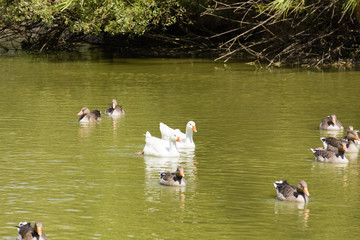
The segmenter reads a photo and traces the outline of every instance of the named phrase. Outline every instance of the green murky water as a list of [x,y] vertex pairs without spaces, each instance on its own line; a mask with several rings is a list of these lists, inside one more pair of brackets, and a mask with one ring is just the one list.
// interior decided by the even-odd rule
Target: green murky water
[[[360,235],[358,228],[360,212],[359,159],[357,155],[349,155],[350,163],[345,165],[316,163],[309,148],[321,146],[320,137],[329,135],[317,129],[322,118],[334,112],[346,127],[352,125],[359,130],[358,94],[360,87],[360,73],[356,71],[325,72],[290,69],[256,70],[253,66],[237,63],[222,64],[204,60],[135,59],[90,60],[52,59],[26,56],[2,56],[0,60],[0,197],[0,239],[15,239],[17,222],[41,220],[49,239],[231,239],[358,239]],[[144,147],[146,130],[159,137],[159,123],[163,122],[182,131],[189,120],[196,121],[198,132],[194,134],[196,152],[187,152],[177,159],[144,157],[134,154]],[[305,205],[275,201],[273,182],[282,179],[294,184],[302,178],[308,182],[311,202]],[[116,119],[104,117],[101,123],[79,125],[76,114],[84,106],[104,112],[114,97],[126,110],[126,116]],[[183,165],[188,182],[187,188],[166,187],[159,185],[159,171],[174,171],[178,164]]]

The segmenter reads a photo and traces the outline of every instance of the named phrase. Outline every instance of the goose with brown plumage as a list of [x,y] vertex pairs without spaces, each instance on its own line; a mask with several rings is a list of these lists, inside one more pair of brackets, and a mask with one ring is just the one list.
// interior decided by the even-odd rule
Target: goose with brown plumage
[[305,202],[309,202],[309,196],[310,196],[306,182],[303,180],[299,181],[299,182],[296,187],[289,184],[288,184],[286,180],[284,181],[277,181],[273,183],[275,188],[277,192],[277,196],[276,198],[281,201]]
[[160,173],[160,184],[168,186],[186,186],[187,182],[185,178],[185,176],[183,168],[180,166],[178,166],[176,172],[172,173],[163,173],[165,172]]
[[347,152],[355,152],[355,153],[359,152],[359,150],[355,143],[356,140],[359,141],[359,138],[356,132],[354,131],[348,131],[347,136],[347,142],[348,140],[347,147]]
[[320,126],[319,126],[321,130],[343,130],[343,126],[341,122],[337,118],[335,114],[331,114],[331,115],[324,118],[320,124]]
[[16,240],[47,240],[47,238],[44,232],[43,231],[43,226],[41,222],[40,221],[36,221],[34,225],[34,227],[32,227],[30,223],[24,222],[20,222],[18,226],[17,225],[18,231],[18,236],[17,234]]
[[345,142],[338,142],[336,146],[338,151],[338,153],[336,153],[332,151],[320,149],[314,149],[310,148],[310,149],[313,153],[316,161],[322,162],[333,163],[348,163],[348,159],[344,155],[346,150],[347,150]]
[[97,110],[90,112],[89,108],[85,107],[83,107],[77,115],[81,117],[78,120],[78,122],[84,123],[91,122],[97,122],[102,120],[101,117],[101,112]]
[[106,110],[104,114],[108,116],[120,116],[125,114],[125,112],[121,106],[119,105],[118,104],[116,99],[113,99],[111,104],[109,108]]
[[338,145],[342,145],[347,144],[347,140],[343,139],[339,139],[332,137],[326,137],[328,138],[321,137],[320,139],[322,142],[325,150],[330,151],[337,153],[339,153],[338,149]]
[[360,140],[358,134],[358,132],[354,130],[352,126],[349,126],[347,130],[347,135],[342,139],[345,139],[347,142],[347,152],[352,153],[359,153],[358,144]]

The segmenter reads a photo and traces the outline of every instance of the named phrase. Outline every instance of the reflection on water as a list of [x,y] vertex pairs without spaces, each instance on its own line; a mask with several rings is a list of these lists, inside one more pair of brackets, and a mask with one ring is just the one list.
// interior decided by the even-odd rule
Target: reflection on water
[[144,157],[146,172],[150,173],[155,171],[162,172],[170,172],[168,171],[175,172],[177,167],[177,166],[181,165],[184,169],[186,175],[187,173],[188,172],[193,173],[196,168],[195,151],[192,150],[188,151],[190,150],[186,151],[180,151],[180,157],[157,157],[145,155]]
[[83,138],[84,137],[90,137],[92,132],[94,132],[96,127],[97,129],[101,123],[99,122],[85,122],[83,123],[78,123],[79,125],[78,131],[79,137]]
[[[180,157],[169,157],[171,158],[163,157],[155,157],[146,155],[144,156],[146,172],[151,175],[152,175],[152,172],[157,171],[157,172],[170,171],[175,171],[178,165],[180,165]],[[186,169],[185,167],[184,165],[184,169]]]
[[346,130],[318,130],[320,131],[320,135],[322,136],[331,137],[339,138],[340,139],[344,137],[345,134],[346,136]]
[[328,174],[332,175],[336,174],[343,175],[347,173],[349,167],[349,163],[329,163],[317,162],[313,162],[311,170],[313,173],[320,174]]
[[297,215],[300,222],[302,222],[303,227],[308,227],[308,223],[310,216],[310,210],[308,207],[308,203],[300,202],[293,202],[279,201],[275,201],[274,207],[274,211],[276,215]]
[[111,115],[107,116],[103,116],[107,118],[108,118],[112,120],[112,128],[114,135],[116,135],[118,131],[118,129],[120,129],[122,124],[121,120],[126,117],[124,116],[126,115]]
[[355,161],[359,158],[358,157],[359,152],[346,152],[345,155],[350,161]]

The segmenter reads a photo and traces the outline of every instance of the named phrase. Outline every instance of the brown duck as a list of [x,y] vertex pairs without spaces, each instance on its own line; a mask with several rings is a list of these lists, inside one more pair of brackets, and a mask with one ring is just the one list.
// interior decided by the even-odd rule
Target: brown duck
[[310,194],[309,193],[306,182],[302,180],[298,183],[296,187],[289,184],[288,184],[286,180],[284,181],[277,181],[273,184],[277,192],[277,199],[281,201],[305,202],[308,202]]
[[[339,139],[332,137],[326,137],[328,138],[321,137],[320,139],[322,142],[325,150],[330,151],[337,153],[339,153],[338,146],[341,145],[346,145],[347,141],[344,139]],[[341,147],[342,149],[342,146]]]
[[125,111],[121,108],[123,107],[119,106],[116,100],[117,99],[113,99],[111,104],[109,108],[106,110],[104,114],[108,116],[117,116],[124,115],[125,113]]
[[43,231],[43,226],[41,222],[40,221],[36,221],[34,227],[32,227],[30,223],[24,222],[20,222],[18,226],[17,225],[18,230],[18,234],[16,238],[16,240],[47,240],[47,238],[44,232]]
[[355,153],[359,152],[359,150],[356,143],[354,142],[360,140],[358,134],[358,132],[354,130],[352,126],[349,126],[347,130],[347,134],[344,138],[346,141],[347,139],[347,152],[350,152]]
[[179,165],[175,173],[163,173],[165,172],[160,173],[160,184],[170,186],[186,186],[187,181],[186,181],[183,168],[180,166]]
[[346,147],[346,143],[344,142],[338,142],[336,146],[338,151],[338,153],[336,153],[332,151],[320,149],[314,149],[310,148],[310,149],[313,153],[315,157],[315,160],[320,162],[337,163],[347,163],[348,161],[344,154],[347,149]]
[[335,114],[331,114],[331,115],[324,118],[320,124],[320,129],[325,130],[342,130],[343,128],[343,126],[341,122],[337,119]]
[[83,107],[77,115],[81,117],[78,120],[78,122],[86,123],[87,122],[94,122],[101,121],[101,112],[97,110],[95,110],[91,112],[90,111],[87,107]]

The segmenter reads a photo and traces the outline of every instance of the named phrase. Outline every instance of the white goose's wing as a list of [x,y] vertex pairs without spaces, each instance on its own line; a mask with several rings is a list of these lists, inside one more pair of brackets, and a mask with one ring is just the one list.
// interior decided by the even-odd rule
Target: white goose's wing
[[167,156],[170,154],[169,149],[169,140],[165,140],[154,137],[148,132],[146,134],[146,140],[145,138],[146,143],[143,151],[145,155],[162,156]]
[[165,124],[161,122],[160,123],[160,130],[162,138],[162,139],[167,140],[169,139],[171,134],[173,133],[174,129],[173,129],[169,127]]
[[181,140],[185,139],[186,135],[187,134],[182,133],[179,129],[175,129],[175,130],[169,127],[165,124],[161,122],[160,123],[160,130],[162,137],[162,139],[167,140],[171,137],[169,136],[175,132],[176,135],[180,137]]
[[184,141],[186,137],[186,134],[181,132],[179,129],[175,129],[174,132],[176,135],[177,136],[179,136],[182,142],[183,141]]

